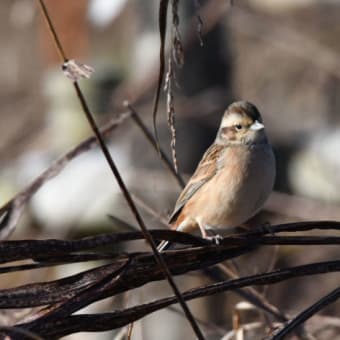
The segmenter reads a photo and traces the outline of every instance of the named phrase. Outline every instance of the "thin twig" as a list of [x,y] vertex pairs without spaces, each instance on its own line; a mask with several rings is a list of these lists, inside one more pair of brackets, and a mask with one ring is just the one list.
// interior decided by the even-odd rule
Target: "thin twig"
[[[272,271],[273,271],[276,265],[278,259],[279,249],[280,249],[279,245],[274,246],[274,247],[270,256],[270,261],[267,267],[267,272]],[[266,296],[267,291],[269,286],[264,286],[262,291],[262,295],[265,296]]]
[[271,336],[266,339],[271,340],[281,340],[287,335],[315,314],[330,304],[335,302],[340,296],[340,288],[337,288],[327,295],[323,297],[315,303],[300,313],[295,317],[288,322],[283,328],[276,332]]
[[164,226],[169,227],[168,219],[164,216],[158,212],[152,207],[149,205],[141,198],[134,193],[132,195],[134,200],[136,204],[140,207],[151,216],[156,219],[164,225]]
[[63,62],[67,61],[66,55],[60,40],[58,36],[47,9],[43,0],[38,0],[38,2],[43,13],[43,17],[46,21],[47,27],[49,27],[49,33],[51,34],[52,42],[55,44],[56,50],[59,54]]
[[127,340],[131,340],[132,336],[133,326],[134,324],[132,323],[128,325],[127,332]]
[[[278,320],[282,322],[288,320],[288,317],[278,309],[278,308],[267,301],[266,297],[265,297],[252,287],[249,287],[245,289],[236,289],[235,291],[242,297],[253,305],[270,314]],[[220,262],[217,266],[221,271],[229,277],[234,280],[241,279],[238,275],[226,266]]]
[[[128,205],[143,233],[145,238],[148,242],[154,254],[156,261],[162,269],[172,289],[184,311],[189,322],[194,332],[199,339],[204,340],[204,337],[191,312],[185,301],[184,301],[178,288],[172,277],[170,272],[162,256],[158,251],[157,247],[142,218],[113,160],[96,123],[77,81],[73,81],[73,85],[84,113],[93,132],[97,139],[106,160],[119,186]],[[57,48],[62,58],[64,63],[68,60],[65,55],[53,24],[43,0],[38,0],[41,6],[43,14],[46,19],[50,32],[51,32]],[[166,14],[167,4],[165,7],[165,18],[161,16],[161,9],[163,1],[166,5],[168,0],[162,0],[160,4],[160,32],[164,31],[164,37],[165,39],[166,23]],[[163,42],[163,58],[164,56],[164,40]],[[157,105],[155,105],[155,114],[157,111]]]

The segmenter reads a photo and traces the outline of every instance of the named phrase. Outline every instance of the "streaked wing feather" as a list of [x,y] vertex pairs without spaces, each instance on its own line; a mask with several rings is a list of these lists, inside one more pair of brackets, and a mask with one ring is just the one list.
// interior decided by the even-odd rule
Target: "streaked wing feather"
[[216,144],[212,144],[207,150],[203,156],[194,173],[180,195],[177,201],[173,212],[170,218],[169,223],[173,222],[179,214],[184,206],[193,195],[206,183],[215,175],[218,169],[218,161],[220,158],[221,151],[226,147],[221,145]]

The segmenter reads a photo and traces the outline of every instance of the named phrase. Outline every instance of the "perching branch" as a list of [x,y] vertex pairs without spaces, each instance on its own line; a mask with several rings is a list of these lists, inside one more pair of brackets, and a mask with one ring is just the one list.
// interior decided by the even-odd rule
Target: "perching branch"
[[[83,331],[104,331],[122,327],[160,309],[167,307],[177,302],[176,297],[173,296],[111,313],[94,314],[63,317],[53,319],[50,322],[44,318],[35,320],[33,322],[17,325],[45,337],[52,338],[64,336],[73,333]],[[336,272],[340,270],[340,261],[329,261],[277,270],[270,273],[259,274],[225,282],[221,282],[187,291],[183,293],[183,297],[186,301],[211,295],[253,285],[265,285],[279,282],[297,277],[313,275],[330,272]]]

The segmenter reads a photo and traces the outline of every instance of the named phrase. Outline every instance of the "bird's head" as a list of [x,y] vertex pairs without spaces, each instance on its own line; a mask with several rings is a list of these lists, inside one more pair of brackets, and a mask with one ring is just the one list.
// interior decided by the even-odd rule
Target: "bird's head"
[[267,141],[263,123],[261,116],[256,106],[246,101],[238,101],[230,105],[225,112],[222,119],[219,130],[217,134],[216,141],[219,144],[259,144],[266,143]]

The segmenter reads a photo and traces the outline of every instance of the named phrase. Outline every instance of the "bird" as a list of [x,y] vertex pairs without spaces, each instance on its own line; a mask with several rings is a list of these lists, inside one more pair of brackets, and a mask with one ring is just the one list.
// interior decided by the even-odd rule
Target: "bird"
[[[169,220],[170,228],[178,231],[191,233],[199,229],[202,237],[209,239],[208,230],[220,230],[237,227],[245,223],[261,209],[273,188],[276,173],[275,158],[271,145],[268,140],[260,112],[255,105],[247,101],[237,101],[228,106],[224,113],[214,142],[205,152],[194,173],[179,196]],[[159,252],[166,250],[171,244],[167,241],[162,241],[158,247]]]

